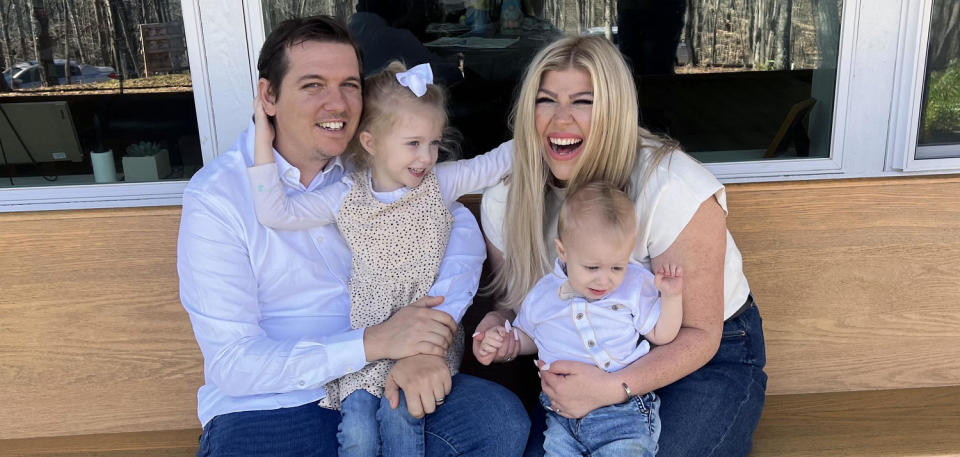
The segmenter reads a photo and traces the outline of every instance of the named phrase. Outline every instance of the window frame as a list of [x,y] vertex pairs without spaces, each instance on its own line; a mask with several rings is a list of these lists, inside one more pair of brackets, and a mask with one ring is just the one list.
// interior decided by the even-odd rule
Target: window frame
[[[203,163],[210,163],[223,150],[227,148],[246,126],[242,121],[245,112],[248,119],[252,111],[250,103],[253,91],[247,63],[250,53],[235,53],[237,40],[246,41],[244,8],[236,8],[235,2],[230,0],[181,0],[181,9],[190,67]],[[0,188],[0,212],[180,205],[187,181],[96,184],[10,188]]]
[[[918,142],[929,46],[933,0],[916,0],[920,8],[913,8],[905,1],[902,6],[901,17],[902,34],[896,68],[895,94],[893,98],[889,128],[891,151],[888,169],[893,171],[912,172],[935,171],[939,172],[960,171],[960,144],[929,146],[920,146]],[[930,154],[954,154],[959,157],[918,159],[917,155],[923,152]]]

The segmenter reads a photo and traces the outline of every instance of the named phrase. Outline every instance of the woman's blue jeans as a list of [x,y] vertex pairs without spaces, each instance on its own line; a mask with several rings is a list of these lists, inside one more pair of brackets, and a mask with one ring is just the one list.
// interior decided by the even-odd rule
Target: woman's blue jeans
[[[723,457],[746,456],[751,449],[753,432],[759,422],[764,403],[767,377],[763,370],[766,360],[761,318],[757,307],[753,306],[739,316],[724,323],[722,340],[718,351],[710,362],[693,373],[657,391],[661,399],[660,414],[661,424],[658,457]],[[545,416],[542,408],[533,408],[531,436],[525,453],[527,457],[543,455],[543,435]]]
[[[453,376],[453,386],[443,405],[425,418],[425,455],[429,457],[456,456],[506,456],[521,455],[529,430],[529,420],[518,398],[511,392],[498,384],[465,374]],[[337,431],[340,420],[340,412],[319,407],[314,401],[303,406],[273,410],[240,412],[218,416],[207,423],[202,435],[198,457],[216,456],[271,457],[277,456],[320,457],[337,455]]]

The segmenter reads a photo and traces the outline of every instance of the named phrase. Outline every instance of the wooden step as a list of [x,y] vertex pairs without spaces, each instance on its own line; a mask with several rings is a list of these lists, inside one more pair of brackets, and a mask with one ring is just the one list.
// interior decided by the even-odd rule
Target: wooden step
[[768,396],[762,419],[754,438],[754,448],[751,457],[863,456],[880,457],[960,456],[960,386],[947,387],[811,394],[800,394]]
[[197,454],[200,429],[158,431],[66,436],[0,440],[0,457],[141,457],[191,457]]

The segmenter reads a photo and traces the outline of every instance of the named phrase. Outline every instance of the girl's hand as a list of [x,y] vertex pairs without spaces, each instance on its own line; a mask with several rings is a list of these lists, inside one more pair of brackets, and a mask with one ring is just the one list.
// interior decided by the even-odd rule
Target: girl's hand
[[536,364],[541,368],[540,374],[542,390],[548,397],[555,412],[563,417],[575,419],[581,418],[594,409],[622,402],[626,396],[625,391],[610,374],[593,365],[570,361],[557,361],[552,363],[545,369],[545,363],[537,359]]
[[654,285],[660,292],[663,297],[678,296],[682,293],[683,281],[682,274],[682,269],[679,265],[673,264],[661,265],[655,275]]
[[265,111],[261,93],[255,98],[253,103],[254,113],[255,132],[254,151],[254,165],[260,165],[274,162],[273,147],[275,136],[275,131]]
[[[520,345],[518,339],[514,336],[515,330],[504,335],[503,344],[496,351],[491,361],[502,362],[508,362],[515,359],[519,353],[520,349]],[[476,329],[476,333],[484,334],[490,329],[502,326],[510,317],[507,312],[501,311],[491,311],[481,320]],[[473,351],[475,355],[480,354],[482,349],[481,344],[483,338],[478,339],[476,335],[473,339]]]

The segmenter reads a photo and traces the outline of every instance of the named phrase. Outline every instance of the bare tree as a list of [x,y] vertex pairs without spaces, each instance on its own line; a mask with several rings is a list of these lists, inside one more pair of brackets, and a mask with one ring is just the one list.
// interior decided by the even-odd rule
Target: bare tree
[[44,0],[32,0],[30,4],[33,18],[36,22],[35,48],[35,52],[38,58],[40,78],[44,86],[56,85],[58,81],[54,68],[53,57],[53,45],[49,31],[49,18],[47,8]]
[[[9,31],[9,26],[6,19],[9,17],[9,4],[7,4],[2,0],[0,0],[0,28],[3,32],[2,40],[4,69],[12,68],[14,63],[11,53],[10,46],[11,43]],[[5,85],[5,78],[0,78],[4,80]]]
[[960,46],[960,1],[934,0],[930,31],[930,41],[928,55],[928,67],[939,70],[945,68],[951,59],[959,58],[957,50]]

